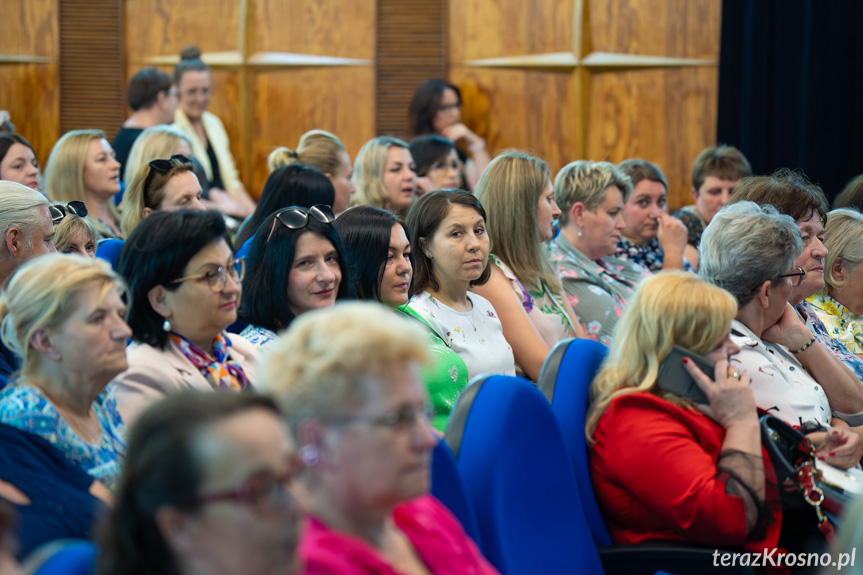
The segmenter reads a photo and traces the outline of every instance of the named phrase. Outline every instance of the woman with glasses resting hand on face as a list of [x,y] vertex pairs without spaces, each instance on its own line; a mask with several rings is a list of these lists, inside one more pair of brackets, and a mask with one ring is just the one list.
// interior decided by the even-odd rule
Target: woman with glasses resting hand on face
[[54,225],[54,243],[57,253],[76,254],[93,259],[97,256],[95,254],[97,239],[97,232],[87,217],[88,212],[84,202],[73,201],[68,204],[54,204],[51,208],[52,218]]
[[194,168],[189,158],[180,154],[176,154],[167,159],[155,159],[140,167],[124,194],[121,228],[125,237],[129,236],[142,220],[157,211],[202,210],[206,209],[201,200],[202,190],[199,182],[194,173]]
[[301,573],[309,575],[395,573],[409,574],[450,573],[488,575],[496,573],[448,510],[429,493],[431,452],[438,442],[427,415],[427,397],[419,375],[419,365],[426,361],[426,337],[420,327],[393,314],[383,305],[366,302],[338,303],[334,308],[314,311],[297,319],[279,343],[264,357],[260,368],[262,386],[273,395],[285,414],[306,467],[299,478],[303,492],[302,500],[309,517],[298,551],[305,565]]
[[257,351],[241,337],[224,331],[236,321],[246,262],[235,259],[223,216],[217,211],[162,211],[147,217],[126,240],[120,255],[118,270],[129,286],[128,322],[132,330],[133,343],[128,348],[129,368],[114,380],[113,385],[120,411],[128,424],[132,423],[143,409],[163,396],[187,389],[234,392],[249,388],[255,381],[252,363],[257,357]]
[[310,310],[332,306],[336,300],[349,294],[349,277],[338,234],[332,224],[336,217],[327,205],[317,205],[310,208],[295,206],[280,210],[264,220],[252,240],[247,259],[248,272],[243,282],[245,295],[240,310],[240,318],[250,324],[240,334],[259,350],[263,350],[278,339],[276,332],[287,328],[296,317]]
[[413,139],[410,143],[410,151],[416,166],[418,195],[440,189],[461,189],[465,187],[462,182],[462,163],[457,153],[457,149],[452,141],[434,134],[427,134]]
[[300,465],[288,427],[272,400],[253,393],[215,394],[186,391],[162,400],[142,414],[131,433],[127,455],[114,508],[103,529],[96,575],[152,575],[158,573],[181,575],[291,575],[297,567],[296,549],[302,523],[301,507],[288,491]]

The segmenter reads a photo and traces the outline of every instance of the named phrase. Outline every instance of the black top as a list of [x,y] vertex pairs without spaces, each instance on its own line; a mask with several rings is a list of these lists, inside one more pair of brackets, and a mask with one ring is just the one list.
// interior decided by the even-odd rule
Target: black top
[[[117,160],[121,165],[121,176],[124,174],[125,166],[133,144],[143,131],[143,129],[137,128],[129,128],[123,127],[116,136],[111,144],[114,150]],[[135,175],[130,174],[130,179]]]
[[208,140],[207,145],[207,153],[212,169],[212,180],[208,182],[210,187],[225,189],[220,171],[218,160],[212,147]]

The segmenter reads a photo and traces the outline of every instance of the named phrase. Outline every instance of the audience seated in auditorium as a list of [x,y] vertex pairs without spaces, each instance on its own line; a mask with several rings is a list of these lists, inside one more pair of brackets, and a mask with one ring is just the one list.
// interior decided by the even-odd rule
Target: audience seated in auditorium
[[113,150],[101,130],[74,130],[67,133],[58,140],[51,152],[45,170],[44,188],[51,201],[66,203],[73,201],[82,201],[87,205],[89,216],[101,239],[122,237],[119,222],[120,214],[113,200],[116,193],[120,191],[119,164],[115,158]]
[[240,317],[250,324],[240,333],[260,351],[278,340],[276,332],[287,328],[296,317],[313,309],[332,306],[336,300],[350,295],[350,281],[346,262],[337,232],[332,224],[335,218],[328,205],[317,205],[309,208],[294,206],[280,210],[264,220],[253,240],[247,258],[247,274],[243,281],[244,295],[240,309]]
[[811,183],[801,174],[782,169],[771,176],[744,178],[729,201],[729,205],[739,201],[752,201],[758,204],[770,204],[781,213],[789,215],[797,222],[804,248],[802,254],[793,262],[806,272],[803,282],[793,290],[789,301],[814,336],[863,381],[863,360],[850,352],[839,340],[834,338],[807,300],[825,287],[825,257],[829,256],[824,243],[824,226],[827,220],[828,203],[820,187]]
[[299,547],[304,574],[440,573],[489,574],[496,573],[464,531],[456,518],[429,493],[431,452],[438,440],[428,418],[427,397],[417,367],[426,360],[426,336],[418,325],[398,317],[381,304],[354,302],[312,312],[296,320],[283,338],[263,360],[261,367],[261,386],[274,395],[284,411],[307,468],[300,476],[308,519]]
[[442,432],[460,391],[468,382],[468,372],[466,364],[437,332],[420,319],[397,308],[408,302],[413,277],[412,248],[408,239],[409,233],[405,224],[390,212],[371,206],[358,206],[348,210],[338,218],[334,224],[341,239],[357,298],[363,300],[378,301],[415,321],[419,321],[427,333],[429,362],[421,366],[420,374],[428,392],[433,410],[432,421],[435,428]]
[[417,178],[417,194],[421,194],[438,189],[458,189],[464,187],[462,183],[462,166],[454,142],[435,134],[427,134],[414,138],[410,143],[409,148],[415,163]]
[[189,391],[164,399],[143,413],[133,428],[114,509],[102,531],[101,548],[96,574],[103,575],[150,575],[158,573],[185,575],[216,573],[227,575],[290,575],[297,567],[296,551],[302,516],[297,500],[289,493],[292,481],[300,466],[294,442],[278,409],[271,400],[252,393],[234,394],[207,394]]
[[625,205],[623,212],[625,227],[622,231],[614,258],[629,260],[639,264],[653,272],[662,270],[681,269],[691,271],[692,267],[684,256],[684,251],[687,245],[687,228],[683,223],[668,214],[667,204],[668,196],[668,185],[664,175],[656,165],[641,159],[629,159],[619,164],[618,168],[630,178],[634,190]]
[[752,175],[752,169],[748,161],[740,151],[732,146],[720,145],[704,149],[695,159],[692,170],[692,188],[691,192],[694,204],[678,210],[671,215],[682,221],[688,229],[688,243],[693,249],[687,249],[685,255],[694,267],[698,267],[698,248],[702,233],[713,217],[729,199],[735,187],[741,179]]
[[491,273],[489,262],[490,243],[486,228],[486,214],[480,202],[470,193],[457,190],[431,192],[420,197],[408,213],[407,224],[413,249],[414,276],[410,302],[400,309],[420,319],[458,353],[467,366],[469,377],[485,373],[514,374],[515,368],[512,348],[505,338],[500,320],[491,303],[483,297],[469,291],[472,287],[486,283]]
[[206,209],[201,200],[202,191],[190,159],[183,155],[177,154],[167,158],[154,159],[141,167],[124,193],[123,209],[121,219],[121,229],[124,236],[128,237],[144,218],[158,211],[201,210]]
[[312,130],[302,135],[295,151],[284,147],[277,148],[268,156],[268,166],[271,173],[282,166],[297,163],[318,169],[328,177],[334,186],[335,198],[331,205],[336,216],[345,210],[355,189],[352,179],[353,170],[350,157],[341,141],[334,135],[322,130]]
[[54,228],[54,243],[57,253],[76,254],[94,259],[98,235],[94,227],[87,217],[86,205],[82,202],[73,201],[68,204],[53,204],[52,209],[55,213],[53,218]]
[[236,321],[242,288],[244,261],[234,259],[224,218],[216,211],[156,212],[141,222],[126,241],[121,253],[118,270],[128,285],[128,322],[132,330],[133,343],[128,347],[129,369],[119,375],[112,383],[120,411],[127,424],[132,425],[142,410],[162,397],[185,389],[238,391],[253,386],[255,379],[251,364],[257,356],[256,350],[242,338],[223,330]]
[[863,173],[850,180],[843,190],[833,199],[833,208],[854,208],[858,210],[863,210]]
[[173,122],[175,111],[178,105],[177,94],[170,75],[155,68],[144,68],[136,73],[129,82],[126,89],[126,103],[133,112],[126,120],[112,142],[112,146],[121,165],[121,172],[125,165],[135,141],[145,129]]
[[0,180],[16,182],[34,189],[39,190],[41,184],[38,159],[32,146],[24,137],[17,134],[0,134]]
[[461,181],[459,187],[463,186],[473,190],[491,158],[486,148],[486,141],[469,129],[461,120],[462,97],[459,88],[445,80],[429,79],[420,84],[417,88],[410,105],[409,116],[409,131],[412,137],[430,134],[436,134],[456,143],[463,143],[470,155],[460,148],[456,150],[461,164]]
[[[739,547],[758,553],[778,548],[782,511],[779,506],[779,493],[770,459],[762,448],[756,404],[748,385],[752,372],[743,371],[735,359],[739,348],[728,335],[738,307],[733,296],[685,271],[670,271],[643,280],[617,325],[617,333],[607,358],[591,386],[591,404],[586,431],[590,446],[590,466],[595,491],[613,541],[619,545],[652,541],[681,541],[712,547]],[[677,344],[716,363],[715,372],[705,374],[691,361],[684,360],[684,367],[710,401],[706,409],[695,409],[691,400],[657,387],[658,368]]]
[[561,212],[559,217],[560,233],[551,241],[551,257],[558,270],[569,302],[588,337],[606,344],[611,342],[616,324],[639,281],[651,273],[645,268],[630,261],[616,260],[613,264],[605,258],[615,253],[620,235],[625,226],[622,213],[632,189],[630,179],[612,164],[605,162],[576,161],[567,165],[557,174],[554,184],[554,198]]
[[0,334],[5,345],[23,359],[20,373],[0,393],[0,421],[44,437],[84,470],[111,489],[115,488],[126,446],[126,428],[120,416],[109,382],[127,368],[126,341],[132,332],[124,321],[125,305],[121,298],[122,282],[105,261],[55,253],[30,262],[16,272],[0,299]]
[[238,233],[236,245],[240,247],[253,237],[264,220],[274,213],[285,208],[295,206],[307,208],[317,205],[333,206],[335,198],[335,190],[331,180],[316,168],[298,164],[293,164],[280,167],[273,171],[267,179],[263,191],[253,214],[243,222]]
[[[752,391],[759,407],[793,425],[813,423],[822,426],[859,426],[863,420],[863,387],[858,379],[815,338],[788,302],[794,288],[802,285],[806,271],[793,263],[803,251],[800,231],[791,216],[780,214],[770,205],[760,206],[752,202],[742,201],[726,207],[716,214],[702,236],[700,276],[705,280],[725,289],[737,298],[738,310],[732,325],[732,340],[742,349],[734,361],[750,374]],[[858,451],[853,458],[833,464],[855,465],[863,454],[863,441],[854,433]]]
[[405,215],[413,203],[416,190],[416,169],[407,143],[394,137],[381,136],[372,139],[361,148],[356,158],[353,175],[353,182],[357,191],[351,196],[351,205],[370,205],[388,210],[399,215]]
[[554,200],[549,168],[543,160],[517,151],[508,151],[496,157],[485,170],[477,183],[474,193],[485,209],[489,219],[488,234],[492,247],[489,266],[490,274],[487,282],[472,288],[472,292],[486,298],[494,308],[501,322],[504,335],[512,347],[518,371],[534,381],[538,379],[544,361],[553,346],[561,339],[586,336],[569,302],[564,295],[557,269],[549,261],[547,243],[554,237],[554,222],[561,213]]
[[211,99],[212,81],[210,69],[201,59],[200,51],[194,47],[187,47],[182,51],[174,72],[174,84],[178,90],[179,106],[175,113],[175,127],[179,128],[189,139],[194,157],[203,165],[208,182],[208,197],[219,205],[226,214],[243,219],[254,211],[255,204],[240,180],[230,149],[228,135],[221,120],[207,110]]

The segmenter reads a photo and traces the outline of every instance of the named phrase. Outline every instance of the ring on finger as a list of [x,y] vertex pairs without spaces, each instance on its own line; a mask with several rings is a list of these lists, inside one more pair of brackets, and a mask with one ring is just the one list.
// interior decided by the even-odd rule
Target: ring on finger
[[741,376],[740,372],[734,371],[729,375],[732,377],[736,379],[740,380]]

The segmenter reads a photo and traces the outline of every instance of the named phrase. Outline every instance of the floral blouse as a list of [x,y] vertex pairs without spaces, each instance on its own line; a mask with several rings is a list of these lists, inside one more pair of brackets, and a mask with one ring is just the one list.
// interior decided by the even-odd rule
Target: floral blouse
[[239,335],[254,345],[254,346],[258,351],[262,351],[274,343],[279,339],[277,334],[265,328],[251,325],[248,325]]
[[806,325],[817,339],[836,357],[855,373],[855,374],[863,383],[863,359],[850,352],[839,340],[831,336],[828,329],[819,318],[813,308],[808,302],[804,300],[797,304],[795,307],[799,313],[805,320]]
[[816,294],[807,299],[818,317],[827,328],[829,335],[838,340],[852,353],[859,354],[863,353],[863,316],[854,315],[851,311],[832,297],[825,295]]
[[640,279],[650,276],[650,272],[639,265],[625,260],[616,260],[613,264],[603,259],[591,260],[576,249],[563,235],[559,234],[551,243],[551,257],[560,274],[566,296],[589,337],[608,345],[612,342],[615,325]]
[[[656,236],[642,244],[638,244],[626,238],[622,237],[618,240],[617,251],[610,259],[618,259],[631,261],[653,272],[661,271],[664,263],[664,252]],[[683,270],[688,271],[693,271],[691,264],[683,257]]]
[[114,491],[119,477],[121,464],[126,452],[127,429],[117,409],[115,400],[110,388],[106,388],[92,405],[101,428],[101,435],[96,443],[90,443],[80,438],[40,389],[26,384],[14,384],[6,387],[0,394],[0,422],[10,425],[45,438],[65,454],[67,458]]
[[671,215],[680,220],[685,224],[689,231],[688,239],[688,243],[696,248],[699,246],[703,232],[706,226],[706,224],[696,210],[694,205],[682,207]]

